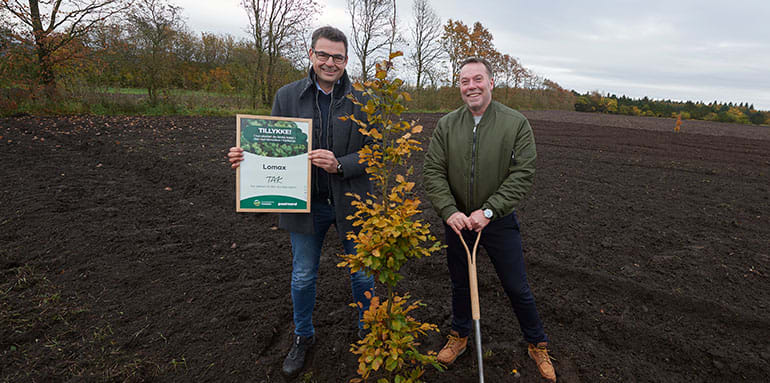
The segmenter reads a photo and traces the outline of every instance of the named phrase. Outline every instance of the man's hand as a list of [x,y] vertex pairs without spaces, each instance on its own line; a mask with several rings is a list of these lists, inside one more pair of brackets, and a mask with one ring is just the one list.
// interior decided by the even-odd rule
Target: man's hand
[[231,147],[227,155],[228,159],[231,164],[231,167],[234,169],[239,167],[240,163],[244,158],[243,153],[243,149],[239,147]]
[[447,220],[447,225],[451,227],[456,234],[460,235],[462,230],[465,229],[469,230],[473,230],[472,225],[470,218],[465,215],[464,213],[460,212],[454,212]]
[[487,226],[491,220],[485,217],[482,210],[480,209],[472,212],[469,218],[472,226],[472,230],[479,232]]
[[312,164],[324,170],[328,173],[332,174],[337,173],[337,169],[338,161],[335,156],[333,152],[325,149],[316,149],[311,151],[310,150],[308,157]]

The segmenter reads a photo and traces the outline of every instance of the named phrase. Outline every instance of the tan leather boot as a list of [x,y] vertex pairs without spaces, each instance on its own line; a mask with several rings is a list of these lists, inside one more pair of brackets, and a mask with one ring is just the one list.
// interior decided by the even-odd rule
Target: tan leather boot
[[542,377],[552,382],[556,382],[556,376],[551,359],[548,354],[547,346],[547,342],[541,342],[536,345],[532,344],[529,344],[528,349],[528,354],[536,363],[539,371]]
[[467,345],[468,337],[459,337],[459,335],[456,331],[452,330],[448,336],[448,340],[445,346],[440,351],[437,356],[438,362],[447,365],[451,364],[461,355],[465,352]]

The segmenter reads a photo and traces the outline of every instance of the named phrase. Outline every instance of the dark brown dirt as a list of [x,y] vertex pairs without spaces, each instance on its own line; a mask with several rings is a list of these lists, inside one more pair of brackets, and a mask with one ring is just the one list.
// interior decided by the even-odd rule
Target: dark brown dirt
[[[235,118],[32,117],[0,120],[0,180],[0,381],[229,381],[282,382],[279,371],[292,332],[289,281],[291,262],[288,234],[275,228],[275,215],[234,213],[234,175],[225,162],[225,150],[235,142]],[[530,282],[549,336],[561,382],[770,382],[770,128],[684,122],[682,133],[673,133],[674,120],[594,115],[564,112],[528,112],[535,131],[539,157],[535,188],[519,210]],[[315,321],[320,340],[308,368],[296,382],[343,382],[355,376],[356,360],[347,350],[356,337],[347,274],[335,266],[342,248],[330,232],[323,256]],[[482,253],[479,270],[486,380],[490,382],[538,382],[538,376],[489,260]],[[423,340],[425,350],[439,348],[449,325],[449,282],[443,254],[408,264],[401,289],[428,305],[414,313],[421,320],[438,324],[442,331]],[[447,372],[426,371],[426,382],[477,382],[474,352],[469,353]],[[426,201],[424,217],[443,238],[441,223]],[[426,142],[439,115],[417,115],[427,127],[421,139]],[[422,157],[419,153],[414,160],[419,171]]]

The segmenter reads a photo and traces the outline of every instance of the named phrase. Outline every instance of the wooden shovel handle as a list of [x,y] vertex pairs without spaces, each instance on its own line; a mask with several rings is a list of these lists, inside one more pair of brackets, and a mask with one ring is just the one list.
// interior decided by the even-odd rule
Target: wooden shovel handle
[[481,235],[481,231],[479,231],[476,238],[472,253],[469,249],[461,233],[459,236],[467,255],[468,263],[469,283],[471,299],[472,319],[475,320],[480,320],[480,313],[478,291],[476,260],[477,249]]

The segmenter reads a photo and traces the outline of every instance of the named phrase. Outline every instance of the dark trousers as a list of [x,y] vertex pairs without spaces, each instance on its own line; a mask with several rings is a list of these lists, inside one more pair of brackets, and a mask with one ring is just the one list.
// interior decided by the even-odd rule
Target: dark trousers
[[[525,340],[530,343],[548,342],[537,310],[534,298],[527,281],[518,222],[514,212],[500,219],[492,221],[482,232],[480,243],[484,248],[489,256],[517,318]],[[467,255],[457,234],[445,223],[445,231],[447,247],[447,259],[452,285],[452,329],[458,332],[461,337],[469,336],[472,328],[472,322]],[[462,233],[470,251],[472,251],[477,232],[464,230]],[[484,305],[480,304],[482,315]],[[483,276],[479,275],[479,281]]]

